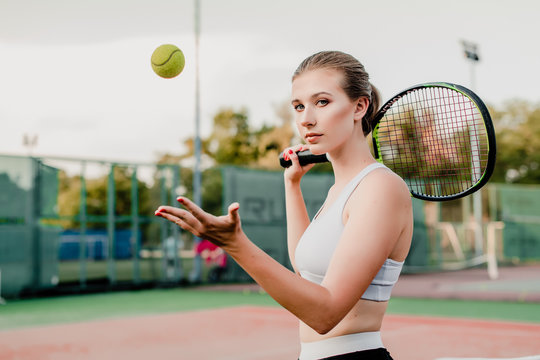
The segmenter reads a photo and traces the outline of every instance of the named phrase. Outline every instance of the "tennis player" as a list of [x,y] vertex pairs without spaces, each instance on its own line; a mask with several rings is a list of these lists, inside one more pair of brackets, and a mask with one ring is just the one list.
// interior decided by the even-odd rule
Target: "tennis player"
[[[156,213],[198,236],[209,240],[221,247],[247,271],[267,293],[299,319],[301,347],[300,360],[319,359],[392,359],[382,341],[380,330],[392,289],[398,278],[409,249],[413,230],[412,204],[409,191],[403,180],[373,158],[366,139],[371,130],[371,123],[379,105],[379,96],[362,64],[352,56],[341,52],[327,51],[312,55],[303,61],[293,75],[292,100],[298,131],[306,143],[286,149],[283,155],[293,163],[284,171],[289,255],[294,271],[290,271],[261,250],[248,239],[241,227],[238,202],[231,204],[225,216],[213,217],[182,196],[178,200],[186,209],[164,206],[159,207]],[[308,217],[300,186],[301,178],[313,165],[300,166],[296,152],[309,148],[313,154],[327,154],[331,160],[335,181],[328,193],[324,204],[312,220]]]

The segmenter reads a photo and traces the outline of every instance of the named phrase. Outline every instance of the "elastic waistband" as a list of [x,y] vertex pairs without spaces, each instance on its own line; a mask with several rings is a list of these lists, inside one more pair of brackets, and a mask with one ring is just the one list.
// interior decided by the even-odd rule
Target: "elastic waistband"
[[298,360],[312,360],[321,359],[332,356],[365,350],[380,348],[384,347],[381,337],[380,331],[375,332],[366,332],[350,334],[326,339],[314,342],[301,342],[301,352]]

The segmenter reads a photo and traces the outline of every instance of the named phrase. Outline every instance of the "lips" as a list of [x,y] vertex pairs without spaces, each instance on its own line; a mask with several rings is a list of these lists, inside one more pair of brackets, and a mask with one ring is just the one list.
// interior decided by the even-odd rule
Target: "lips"
[[321,138],[322,134],[316,133],[310,133],[312,132],[305,134],[305,138],[308,143],[315,143]]

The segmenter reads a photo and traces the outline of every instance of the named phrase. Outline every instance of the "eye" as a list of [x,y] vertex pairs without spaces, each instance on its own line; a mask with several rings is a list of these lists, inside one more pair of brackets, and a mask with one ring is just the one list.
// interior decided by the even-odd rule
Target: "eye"
[[298,111],[303,111],[304,109],[304,105],[300,104],[297,104],[293,106],[294,110],[300,112]]
[[326,99],[320,99],[315,103],[319,106],[324,106],[328,105],[329,101]]

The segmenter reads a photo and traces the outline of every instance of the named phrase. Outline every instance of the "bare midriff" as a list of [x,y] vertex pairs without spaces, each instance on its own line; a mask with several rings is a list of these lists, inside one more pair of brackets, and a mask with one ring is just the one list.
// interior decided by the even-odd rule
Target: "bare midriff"
[[325,334],[321,335],[300,320],[300,342],[312,342],[334,337],[356,333],[367,332],[380,331],[383,319],[388,303],[387,301],[380,302],[361,299],[350,311],[332,330]]

